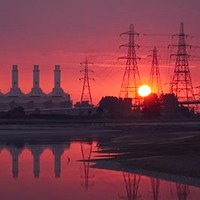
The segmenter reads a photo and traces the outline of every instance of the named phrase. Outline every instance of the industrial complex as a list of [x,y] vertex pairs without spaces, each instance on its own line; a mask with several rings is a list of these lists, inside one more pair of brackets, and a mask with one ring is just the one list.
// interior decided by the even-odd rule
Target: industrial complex
[[65,93],[61,86],[61,72],[60,67],[59,65],[55,65],[54,74],[54,86],[49,94],[44,93],[40,87],[40,74],[39,65],[34,65],[33,72],[33,85],[30,92],[26,94],[23,93],[20,88],[18,84],[18,66],[13,64],[12,69],[12,87],[11,87],[9,92],[5,94],[0,93],[0,110],[3,111],[7,111],[19,106],[23,107],[26,111],[35,112],[39,110],[70,108],[72,107],[72,102],[68,93]]

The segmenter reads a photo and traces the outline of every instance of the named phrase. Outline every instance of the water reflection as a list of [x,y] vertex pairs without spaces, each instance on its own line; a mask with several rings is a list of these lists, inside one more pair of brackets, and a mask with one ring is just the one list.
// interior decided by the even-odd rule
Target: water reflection
[[13,178],[18,178],[19,170],[19,159],[20,155],[25,149],[30,151],[33,159],[33,173],[35,178],[39,178],[40,174],[40,158],[45,149],[50,149],[52,152],[54,159],[54,174],[56,178],[60,178],[61,168],[61,157],[65,150],[70,148],[70,144],[69,142],[61,143],[53,143],[49,142],[49,143],[45,141],[43,145],[42,143],[36,144],[35,142],[27,143],[12,142],[7,144],[8,143],[2,143],[1,146],[1,151],[5,149],[6,150],[11,153],[10,154],[12,159],[12,172]]
[[139,199],[137,198],[142,196],[139,194],[138,193],[141,177],[140,175],[132,174],[124,172],[123,173],[123,179],[125,184],[125,188],[127,196],[121,196],[121,198],[129,200],[136,200]]
[[182,184],[176,184],[177,196],[178,200],[188,200],[189,199],[190,189],[188,185]]
[[160,182],[160,180],[156,178],[150,178],[150,180],[152,188],[152,194],[153,200],[158,200],[159,196]]
[[81,184],[86,188],[84,189],[88,190],[90,184],[89,181],[93,176],[94,178],[94,175],[90,175],[90,162],[92,154],[93,146],[94,146],[93,142],[90,142],[86,143],[80,142],[80,146],[82,158],[82,165],[83,163],[81,177],[82,178],[84,179],[84,184]]
[[[45,199],[52,200],[56,198],[58,193],[59,199],[67,199],[98,200],[103,199],[114,200],[118,199],[137,200],[139,199],[144,200],[181,200],[198,199],[200,192],[199,188],[194,187],[183,184],[172,183],[155,178],[120,171],[103,169],[99,169],[91,167],[93,159],[99,156],[98,150],[101,151],[97,141],[89,139],[76,142],[67,138],[62,138],[62,140],[54,140],[48,139],[36,141],[37,140],[21,141],[7,141],[1,142],[0,165],[0,188],[4,188],[6,190],[0,190],[0,199],[41,199],[42,196]],[[8,171],[10,168],[12,171],[12,177],[10,177]],[[7,189],[12,187],[12,193]],[[29,187],[29,191],[25,191],[27,187]]]

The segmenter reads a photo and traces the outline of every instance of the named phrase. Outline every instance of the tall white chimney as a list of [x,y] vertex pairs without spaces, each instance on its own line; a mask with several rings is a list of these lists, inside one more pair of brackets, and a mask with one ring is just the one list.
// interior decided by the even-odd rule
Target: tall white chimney
[[60,65],[55,65],[54,76],[54,88],[59,89],[61,84],[60,78],[61,80],[60,73]]
[[55,65],[54,74],[54,87],[52,88],[52,92],[48,95],[52,97],[53,97],[53,101],[57,101],[59,96],[60,99],[61,98],[63,98],[63,101],[70,101],[70,96],[69,94],[64,92],[63,88],[61,86],[61,74],[60,65]]
[[40,81],[39,83],[40,79],[39,72],[40,72],[39,67],[39,65],[34,65],[33,72],[33,86],[30,93],[29,92],[28,96],[37,97],[41,97],[45,96],[45,94],[40,87]]
[[18,86],[18,66],[17,65],[13,65],[12,68],[12,88],[16,88],[17,90]]
[[12,87],[11,87],[9,92],[6,94],[6,96],[15,97],[23,96],[24,95],[21,91],[18,85],[18,67],[17,65],[13,65],[12,68]]
[[34,65],[33,74],[33,88],[39,88],[39,65]]

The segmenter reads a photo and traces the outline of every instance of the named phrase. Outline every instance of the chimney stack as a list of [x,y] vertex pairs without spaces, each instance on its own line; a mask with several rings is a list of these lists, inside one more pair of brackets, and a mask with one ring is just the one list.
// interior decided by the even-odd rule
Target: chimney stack
[[7,96],[12,97],[17,97],[25,95],[21,92],[21,91],[18,85],[18,67],[17,65],[13,65],[12,68],[12,87],[11,87],[9,92],[5,95]]
[[29,92],[28,96],[37,97],[41,97],[45,96],[45,94],[40,87],[40,82],[39,84],[40,79],[39,74],[40,70],[39,69],[39,65],[34,65],[33,72],[33,86],[30,93]]
[[17,65],[13,65],[12,68],[12,86],[13,90],[15,87],[17,90],[18,86],[18,66]]
[[39,65],[34,65],[33,74],[33,88],[39,88]]
[[61,78],[60,75],[60,65],[55,65],[54,76],[54,88],[59,89],[60,89],[60,84],[61,86],[60,81],[61,83],[60,78]]

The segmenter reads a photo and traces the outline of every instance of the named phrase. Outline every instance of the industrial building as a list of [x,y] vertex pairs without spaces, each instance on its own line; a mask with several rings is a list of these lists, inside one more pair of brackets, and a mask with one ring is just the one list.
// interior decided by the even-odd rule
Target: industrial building
[[47,109],[54,109],[71,108],[72,106],[72,102],[68,93],[65,93],[61,86],[61,72],[60,67],[59,65],[55,65],[54,74],[54,86],[49,94],[46,94],[40,87],[40,74],[39,65],[34,65],[33,72],[33,85],[30,92],[26,94],[22,92],[18,84],[18,66],[13,64],[12,69],[12,87],[11,87],[9,92],[5,94],[1,93],[0,94],[0,111],[8,111],[12,109],[20,106],[24,108],[26,112],[27,111],[32,111],[30,112],[37,111]]

